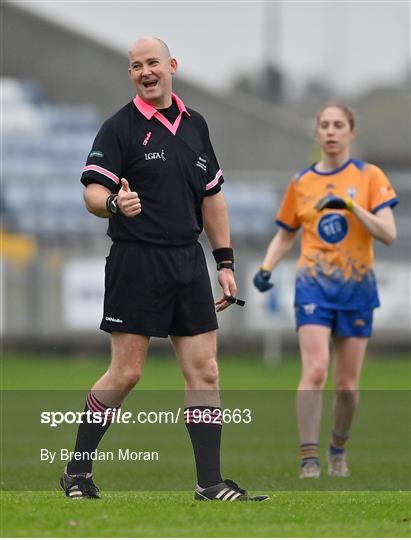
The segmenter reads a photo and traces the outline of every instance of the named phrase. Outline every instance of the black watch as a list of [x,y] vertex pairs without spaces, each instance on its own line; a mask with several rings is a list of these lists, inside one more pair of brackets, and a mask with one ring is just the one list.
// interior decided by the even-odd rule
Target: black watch
[[217,271],[219,271],[224,268],[231,269],[234,273],[234,261],[230,261],[228,262],[221,262],[217,263]]
[[110,195],[109,195],[106,201],[106,208],[109,213],[115,216],[118,212],[117,197],[119,196],[116,194],[112,194]]

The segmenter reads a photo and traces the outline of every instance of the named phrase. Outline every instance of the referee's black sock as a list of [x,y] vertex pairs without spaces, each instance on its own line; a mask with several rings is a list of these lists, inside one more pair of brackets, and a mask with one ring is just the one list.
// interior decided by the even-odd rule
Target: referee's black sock
[[111,420],[113,415],[109,410],[106,414],[106,410],[111,408],[102,403],[90,392],[87,396],[84,412],[90,411],[94,413],[100,413],[102,417],[100,422],[93,423],[93,418],[87,421],[87,417],[83,416],[83,421],[79,426],[75,448],[75,452],[81,454],[79,459],[76,459],[76,453],[67,466],[67,473],[73,475],[92,472],[92,459],[87,459],[87,455],[96,450],[103,436],[111,424]]
[[211,406],[190,406],[185,409],[185,421],[191,440],[194,451],[197,474],[197,482],[200,487],[205,488],[222,482],[222,478],[220,472],[220,447],[222,424],[221,409]]

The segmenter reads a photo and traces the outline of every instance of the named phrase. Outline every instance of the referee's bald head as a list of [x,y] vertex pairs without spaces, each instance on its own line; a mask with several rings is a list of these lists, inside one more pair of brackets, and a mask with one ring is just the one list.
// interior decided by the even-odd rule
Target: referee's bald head
[[156,37],[150,36],[145,36],[136,40],[130,47],[128,53],[129,61],[135,50],[139,48],[141,45],[154,44],[158,46],[163,54],[167,59],[171,59],[171,54],[169,48],[166,43],[162,40]]

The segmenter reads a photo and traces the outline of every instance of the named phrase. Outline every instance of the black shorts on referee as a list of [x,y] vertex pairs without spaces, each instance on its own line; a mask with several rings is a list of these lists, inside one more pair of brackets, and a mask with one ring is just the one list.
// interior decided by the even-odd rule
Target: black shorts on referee
[[106,261],[105,276],[105,291],[103,319],[100,328],[107,332],[124,332],[156,337],[179,336],[190,336],[218,329],[213,296],[204,254],[201,245],[197,242],[188,246],[179,247],[159,246],[134,242],[114,242]]

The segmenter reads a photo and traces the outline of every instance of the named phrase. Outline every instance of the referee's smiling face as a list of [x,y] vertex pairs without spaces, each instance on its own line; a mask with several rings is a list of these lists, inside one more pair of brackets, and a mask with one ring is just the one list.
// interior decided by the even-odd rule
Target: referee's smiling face
[[156,38],[142,38],[134,43],[129,52],[129,66],[128,73],[136,88],[137,93],[140,98],[151,105],[157,108],[165,108],[171,105],[172,101],[171,95],[172,89],[172,77],[177,69],[177,61],[171,57],[167,45]]

